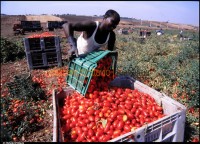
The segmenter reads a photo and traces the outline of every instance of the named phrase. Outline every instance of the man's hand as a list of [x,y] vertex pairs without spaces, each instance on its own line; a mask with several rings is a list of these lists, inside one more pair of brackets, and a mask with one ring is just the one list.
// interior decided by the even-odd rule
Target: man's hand
[[76,43],[76,39],[70,36],[69,38],[68,36],[68,41],[70,44],[71,48],[68,52],[68,54],[71,56],[74,52],[77,58],[78,56],[78,51]]
[[70,47],[72,48],[68,51],[68,55],[72,56],[75,52],[76,57],[78,57],[78,51],[76,47]]

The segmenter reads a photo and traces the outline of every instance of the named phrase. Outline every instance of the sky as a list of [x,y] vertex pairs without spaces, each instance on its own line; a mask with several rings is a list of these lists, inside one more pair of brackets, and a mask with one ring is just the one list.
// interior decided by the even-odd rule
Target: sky
[[67,14],[84,15],[89,16],[100,15],[104,15],[108,9],[113,9],[117,11],[120,15],[122,17],[136,18],[137,19],[155,21],[165,22],[167,21],[171,23],[183,24],[187,24],[195,26],[199,26],[199,1],[1,1],[1,14],[16,15],[23,15],[30,14],[34,15],[47,14],[51,15],[52,14]]

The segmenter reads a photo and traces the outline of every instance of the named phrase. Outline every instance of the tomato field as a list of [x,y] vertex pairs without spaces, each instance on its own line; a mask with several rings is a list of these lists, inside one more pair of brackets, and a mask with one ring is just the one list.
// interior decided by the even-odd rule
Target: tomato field
[[[187,31],[187,35],[192,36],[192,40],[181,40],[172,36],[178,32],[174,30],[166,30],[164,35],[158,36],[152,32],[152,35],[144,39],[139,38],[136,31],[127,35],[116,35],[116,50],[118,53],[117,67],[116,76],[127,75],[132,77],[160,92],[164,93],[187,107],[184,142],[199,142],[199,33]],[[1,38],[2,55],[1,60],[1,141],[13,141],[17,142],[26,141],[52,141],[53,137],[52,111],[52,90],[56,89],[60,91],[67,86],[66,79],[68,69],[67,65],[69,61],[63,59],[63,66],[46,69],[27,70],[26,58],[21,40],[22,36],[18,36],[15,41],[8,38]],[[96,141],[97,137],[101,137],[101,141],[107,141],[112,138],[116,137],[129,131],[134,127],[133,124],[135,124],[135,128],[140,127],[143,123],[152,121],[163,116],[161,112],[162,108],[158,106],[154,106],[156,112],[151,112],[148,107],[145,109],[130,108],[136,100],[129,98],[132,96],[119,97],[119,94],[127,94],[131,91],[137,96],[139,92],[127,89],[116,88],[116,93],[113,99],[109,97],[104,97],[106,100],[102,102],[103,109],[97,111],[87,110],[86,114],[82,114],[78,124],[79,128],[73,129],[70,138],[66,136],[66,141],[72,140],[73,142],[77,137],[77,141],[85,141],[84,136],[87,134],[83,131],[87,131],[90,138],[88,141]],[[81,97],[76,93],[70,98],[66,98],[66,105],[61,112],[63,117],[63,121],[68,124],[64,129],[66,131],[76,123],[68,122],[72,112],[76,117],[76,109],[84,110],[94,104],[91,100]],[[108,115],[112,115],[113,119],[107,120],[107,125],[98,125],[93,131],[86,127],[79,129],[84,125],[83,121],[88,121],[92,122],[88,127],[93,127],[99,119],[93,116],[94,113],[98,113],[98,116],[104,120]],[[29,79],[22,79],[19,87],[20,91],[14,90],[13,94],[9,93],[8,83],[13,82],[20,82],[15,75],[21,75],[21,73],[30,73]],[[94,91],[94,86],[89,88],[90,95],[86,96],[99,102],[97,95],[101,96],[102,92]],[[66,51],[66,42],[65,38],[61,38],[62,51]],[[143,113],[139,119],[132,119],[132,115],[129,111],[136,112],[138,116]],[[122,107],[126,106],[127,111],[115,107],[123,99],[124,103],[119,104]],[[148,96],[142,93],[141,101],[144,105]],[[96,85],[100,89],[105,88],[107,83],[103,81],[102,85]],[[90,82],[94,85],[101,80],[94,79]],[[108,110],[111,105],[115,108],[112,112]],[[109,96],[113,91],[105,93]],[[108,79],[103,75],[101,76],[110,81],[110,76]],[[73,109],[66,108],[70,105]],[[102,135],[106,131],[108,135]],[[35,134],[40,131],[40,135]],[[148,120],[147,116],[152,118]],[[68,101],[72,101],[71,105]],[[81,134],[79,138],[77,134]],[[83,105],[83,103],[88,103]]]
[[117,45],[119,55],[118,64],[118,75],[129,75],[151,87],[157,90],[166,94],[187,107],[187,116],[185,137],[185,141],[192,141],[193,137],[199,139],[199,39],[199,34],[197,33],[188,32],[187,35],[193,35],[193,40],[189,41],[181,41],[177,38],[173,40],[173,36],[176,31],[169,30],[165,32],[165,35],[159,36],[153,35],[148,38],[143,42],[136,41],[137,36],[133,34],[131,35],[126,35],[119,37],[118,36]]

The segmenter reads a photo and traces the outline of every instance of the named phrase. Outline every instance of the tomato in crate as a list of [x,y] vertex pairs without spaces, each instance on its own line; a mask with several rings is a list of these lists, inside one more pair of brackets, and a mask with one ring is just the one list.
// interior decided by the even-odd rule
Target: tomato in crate
[[114,79],[114,77],[116,69],[117,59],[118,53],[107,50],[99,50],[90,53],[84,56],[73,59],[69,64],[68,74],[66,80],[68,84],[69,85],[74,89],[84,96],[86,95],[87,91],[91,92],[97,86],[102,89],[104,87],[108,85],[108,81]]
[[83,96],[70,87],[68,87],[59,92],[53,91],[54,123],[54,133],[53,142],[64,142],[68,141],[71,142],[75,141],[88,142],[101,142],[105,141],[112,142],[177,142],[183,142],[184,138],[186,107],[164,94],[157,91],[138,81],[133,79],[133,89],[123,88],[111,88],[110,91],[94,91],[89,94],[89,98]]

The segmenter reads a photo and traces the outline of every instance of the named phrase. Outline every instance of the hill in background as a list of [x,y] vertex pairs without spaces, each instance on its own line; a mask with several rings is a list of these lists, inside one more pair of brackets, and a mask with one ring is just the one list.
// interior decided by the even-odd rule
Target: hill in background
[[[61,20],[73,22],[89,20],[97,20],[101,21],[102,20],[102,16],[86,16],[72,15],[66,14],[68,15],[9,15],[1,14],[1,35],[4,36],[8,36],[13,33],[12,26],[13,28],[13,24],[18,23],[23,20],[34,21],[41,21],[42,26],[46,29],[46,25],[47,21],[63,21]],[[193,31],[199,30],[199,27],[183,24],[179,24],[163,22],[153,21],[143,21],[129,18],[121,17],[121,20],[117,28],[117,29],[122,28],[136,28],[155,29],[161,29],[159,28],[166,29],[176,29],[191,30],[195,30]]]

